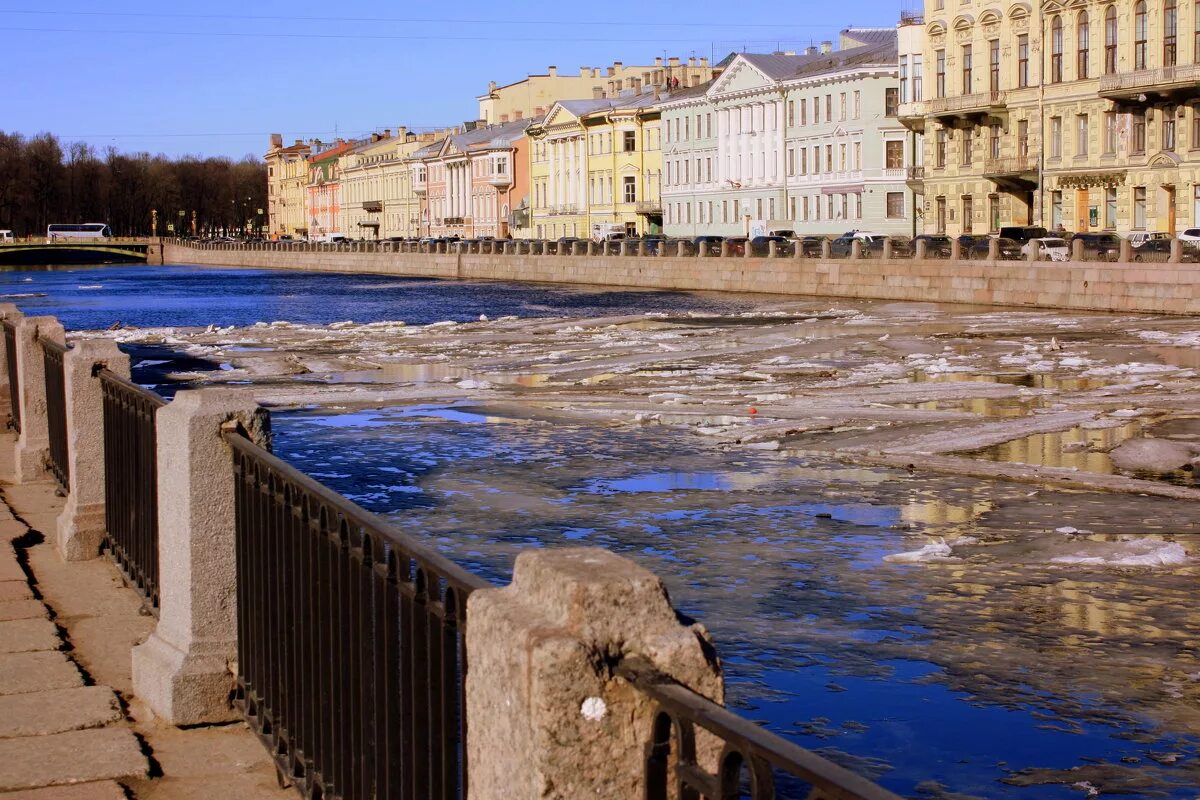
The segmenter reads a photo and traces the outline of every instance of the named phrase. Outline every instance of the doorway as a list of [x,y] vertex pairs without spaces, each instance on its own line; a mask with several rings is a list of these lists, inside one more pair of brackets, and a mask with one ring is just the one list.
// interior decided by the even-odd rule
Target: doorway
[[1089,191],[1086,189],[1078,189],[1076,192],[1076,230],[1083,233],[1089,229]]

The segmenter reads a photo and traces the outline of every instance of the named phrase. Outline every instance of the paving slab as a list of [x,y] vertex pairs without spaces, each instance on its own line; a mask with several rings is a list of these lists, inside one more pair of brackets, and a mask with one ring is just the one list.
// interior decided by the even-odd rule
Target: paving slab
[[126,728],[102,728],[49,735],[0,740],[0,790],[32,789],[49,786],[138,777],[148,773],[149,763],[132,731]]
[[38,736],[99,727],[119,721],[123,716],[115,693],[107,686],[85,686],[76,688],[0,696],[0,739],[24,736]]
[[0,520],[0,542],[10,542],[15,539],[19,538],[27,533],[29,529],[25,524],[15,519],[9,519],[5,520]]
[[59,649],[62,645],[56,626],[47,619],[35,619],[0,621],[0,653],[16,653]]
[[34,599],[0,601],[0,621],[39,618],[45,618],[49,615],[44,603]]
[[120,785],[112,781],[102,781],[68,786],[57,786],[13,792],[0,793],[0,800],[127,800],[127,794]]
[[0,581],[0,602],[5,602],[15,600],[33,599],[33,594],[28,584],[24,578],[20,580],[14,580]]
[[10,545],[0,545],[0,581],[9,581],[26,580],[27,577],[17,560],[16,554]]
[[78,669],[62,651],[54,651],[0,654],[0,696],[83,686],[83,680]]

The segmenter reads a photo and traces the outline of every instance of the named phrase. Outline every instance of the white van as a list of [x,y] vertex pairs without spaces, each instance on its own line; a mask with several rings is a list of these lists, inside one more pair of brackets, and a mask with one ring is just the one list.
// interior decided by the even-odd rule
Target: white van
[[0,230],[0,244],[7,243],[13,243],[15,240],[13,232],[10,230]]

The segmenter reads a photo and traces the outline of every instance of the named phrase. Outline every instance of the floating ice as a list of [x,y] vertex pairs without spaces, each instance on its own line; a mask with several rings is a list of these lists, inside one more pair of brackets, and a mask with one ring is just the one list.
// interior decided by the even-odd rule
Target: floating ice
[[461,389],[472,390],[480,390],[493,388],[494,384],[485,380],[480,380],[466,379],[458,382],[456,386]]
[[1183,565],[1189,562],[1189,556],[1183,546],[1175,542],[1164,542],[1158,539],[1144,538],[1091,548],[1087,551],[1080,551],[1075,554],[1056,557],[1051,559],[1052,563],[1120,567],[1151,567]]
[[952,548],[944,539],[940,539],[936,542],[928,544],[917,550],[892,554],[884,557],[884,561],[894,563],[914,563],[931,562],[952,560]]

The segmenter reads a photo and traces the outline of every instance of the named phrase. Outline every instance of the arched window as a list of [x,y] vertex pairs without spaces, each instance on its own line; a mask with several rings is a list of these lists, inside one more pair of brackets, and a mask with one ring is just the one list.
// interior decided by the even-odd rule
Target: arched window
[[1118,32],[1117,17],[1115,7],[1111,5],[1106,8],[1104,20],[1105,37],[1104,62],[1104,71],[1106,75],[1115,74],[1117,70]]
[[1147,46],[1148,30],[1147,7],[1145,0],[1139,0],[1136,4],[1134,10],[1134,36],[1135,40],[1134,57],[1134,69],[1141,70],[1147,68]]
[[1077,19],[1077,73],[1076,78],[1080,80],[1087,79],[1089,75],[1090,39],[1089,17],[1086,11],[1081,11]]
[[1163,28],[1164,33],[1163,44],[1163,66],[1168,67],[1177,64],[1177,50],[1178,16],[1176,0],[1165,0],[1164,5]]
[[1051,83],[1060,83],[1063,79],[1063,26],[1061,16],[1057,15],[1053,19],[1051,25],[1052,50],[1051,61]]

